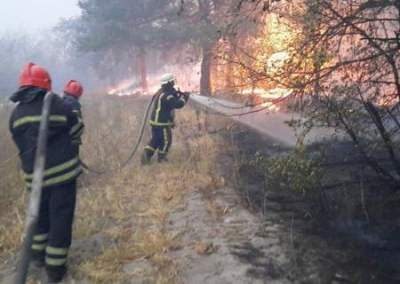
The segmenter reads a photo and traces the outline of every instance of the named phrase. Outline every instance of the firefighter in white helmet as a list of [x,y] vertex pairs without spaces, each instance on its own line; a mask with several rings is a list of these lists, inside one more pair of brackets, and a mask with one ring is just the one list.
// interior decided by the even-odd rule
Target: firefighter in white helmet
[[172,133],[171,128],[174,127],[174,110],[182,108],[185,106],[189,98],[189,93],[179,91],[181,90],[175,88],[175,77],[171,74],[166,74],[161,77],[161,88],[155,95],[155,103],[151,115],[150,123],[152,131],[152,138],[145,148],[140,162],[144,165],[149,163],[153,155],[157,152],[158,156],[158,162],[167,161],[167,155],[172,142]]

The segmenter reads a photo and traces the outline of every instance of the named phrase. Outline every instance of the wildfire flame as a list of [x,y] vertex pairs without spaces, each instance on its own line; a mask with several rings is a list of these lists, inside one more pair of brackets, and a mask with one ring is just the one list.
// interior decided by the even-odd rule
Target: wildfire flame
[[290,56],[288,52],[279,52],[270,56],[270,57],[268,60],[267,65],[270,72],[276,72],[283,68],[285,64],[290,58]]
[[115,95],[117,91],[117,89],[111,89],[108,93],[108,95]]
[[[266,20],[266,24],[263,31],[264,35],[257,38],[253,43],[249,43],[255,52],[255,60],[251,67],[261,74],[266,72],[269,77],[275,77],[278,82],[280,77],[285,72],[285,68],[290,63],[290,59],[294,56],[292,45],[297,36],[297,28],[294,23],[287,19],[281,18],[279,12],[274,13],[268,13]],[[286,88],[279,84],[266,80],[257,80],[251,84],[254,84],[253,88],[246,89],[241,92],[241,95],[249,99],[246,104],[259,107],[266,108],[271,111],[279,111],[281,107],[276,103],[282,99],[289,96],[293,93],[292,89]],[[248,84],[248,81],[238,83],[243,83]],[[241,79],[241,73],[237,76]],[[247,76],[251,79],[251,73]]]
[[281,109],[276,103],[277,100],[282,99],[292,94],[293,90],[281,88],[276,88],[269,90],[262,89],[258,88],[254,89],[246,89],[242,91],[242,95],[250,97],[254,102],[254,104],[259,105],[262,107],[266,107],[267,108],[271,111],[277,112]]

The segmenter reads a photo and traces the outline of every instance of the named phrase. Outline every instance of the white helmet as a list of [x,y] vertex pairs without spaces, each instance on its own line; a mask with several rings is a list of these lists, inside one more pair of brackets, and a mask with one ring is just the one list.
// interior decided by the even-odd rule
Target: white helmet
[[175,79],[173,75],[168,73],[169,74],[164,74],[161,78],[161,85],[164,85],[169,83],[173,81],[175,81]]

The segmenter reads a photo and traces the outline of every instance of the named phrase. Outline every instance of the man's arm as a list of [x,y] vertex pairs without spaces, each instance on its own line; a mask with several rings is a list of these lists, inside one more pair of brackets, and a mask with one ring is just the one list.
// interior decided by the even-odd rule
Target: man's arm
[[73,111],[71,106],[68,105],[66,108],[67,116],[67,122],[70,129],[69,133],[70,133],[72,140],[76,140],[80,138],[84,131],[84,125],[81,118],[77,113]]
[[82,113],[81,106],[80,102],[76,101],[75,100],[72,106],[73,110],[73,112],[77,115],[78,115],[81,120],[82,118]]
[[178,109],[183,108],[186,104],[189,98],[189,93],[181,93],[181,95],[180,97],[176,97],[172,95],[168,95],[165,99],[168,106],[172,109]]

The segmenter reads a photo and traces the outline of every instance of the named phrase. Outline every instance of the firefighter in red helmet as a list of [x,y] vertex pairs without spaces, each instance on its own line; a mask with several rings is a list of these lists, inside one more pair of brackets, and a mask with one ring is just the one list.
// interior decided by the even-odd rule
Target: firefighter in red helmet
[[[74,150],[72,141],[79,138],[82,133],[84,126],[73,111],[71,106],[55,95],[51,105],[49,120],[49,133],[43,184],[43,190],[40,205],[39,219],[35,232],[31,249],[31,261],[36,266],[45,266],[50,283],[60,283],[67,270],[66,262],[68,250],[71,244],[72,225],[76,199],[76,180],[82,172],[82,168],[79,158]],[[49,73],[43,68],[30,62],[24,68],[20,77],[19,89],[10,98],[13,102],[18,103],[12,113],[9,126],[12,137],[19,151],[24,178],[28,189],[32,186],[35,153],[36,149],[41,115],[45,94],[51,90],[52,83]]]
[[81,83],[75,80],[71,80],[66,83],[66,84],[64,88],[64,98],[72,107],[74,112],[80,117],[82,117],[81,110],[81,105],[79,101],[83,93],[83,87]]
[[[82,117],[81,106],[80,101],[79,101],[83,93],[83,87],[81,83],[75,80],[71,80],[66,83],[66,84],[64,88],[64,99],[67,103],[71,105],[73,111],[78,117],[82,122]],[[79,154],[79,147],[82,143],[80,136],[79,138],[75,139],[72,141],[77,154]]]

